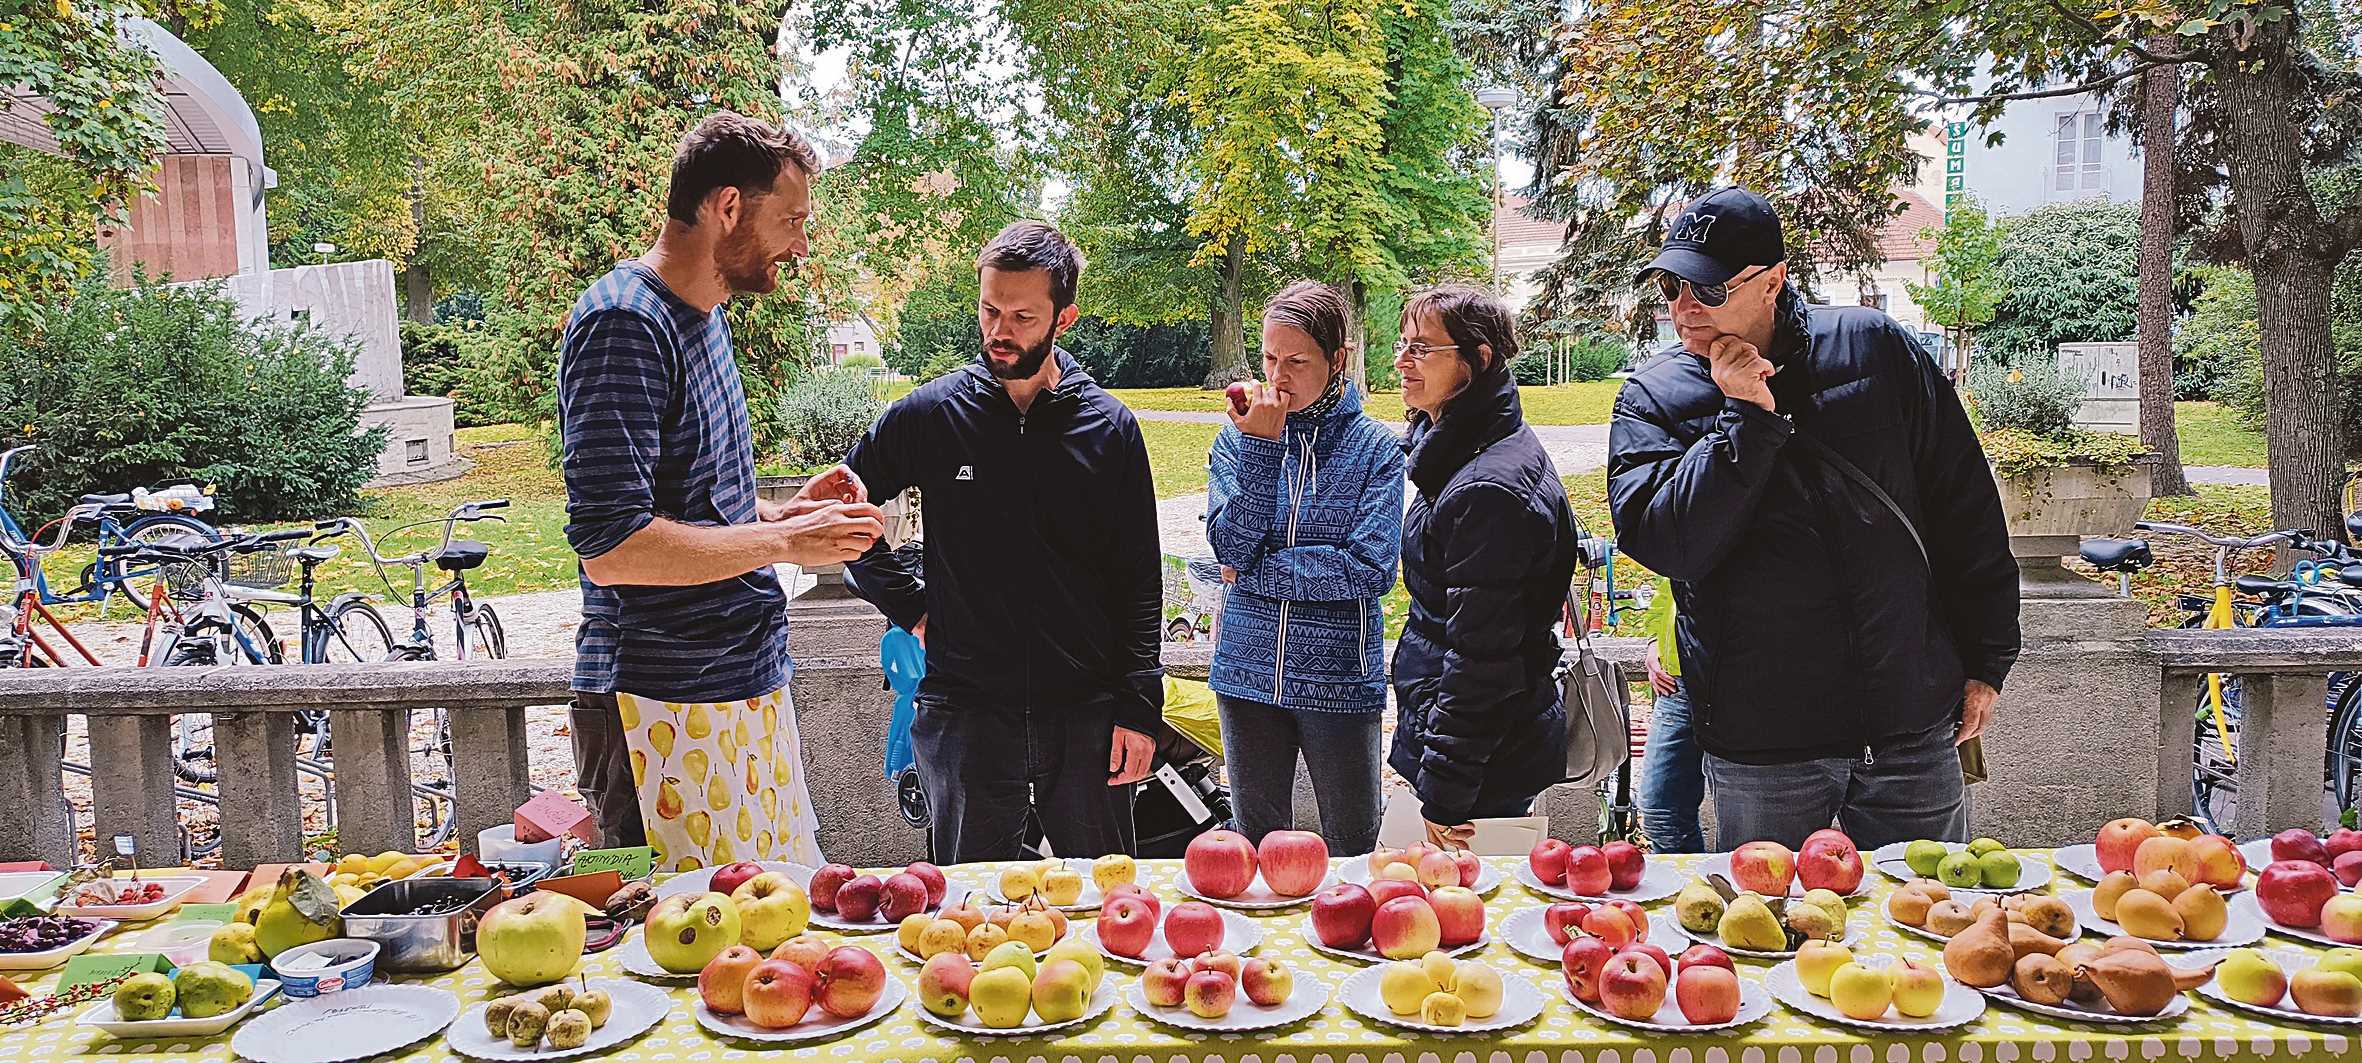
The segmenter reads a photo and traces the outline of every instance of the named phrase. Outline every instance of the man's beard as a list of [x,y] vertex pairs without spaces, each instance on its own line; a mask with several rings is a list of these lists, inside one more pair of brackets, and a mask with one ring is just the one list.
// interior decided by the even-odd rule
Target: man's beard
[[999,358],[1015,348],[1004,345],[988,345],[986,361],[989,370],[998,379],[1027,379],[1033,377],[1040,369],[1053,349],[1056,337],[1054,329],[1036,345],[1022,350],[1014,363],[1005,365]]
[[727,286],[733,293],[764,294],[776,290],[779,285],[779,264],[769,256],[761,254],[752,239],[733,239],[725,237],[717,255],[717,266]]

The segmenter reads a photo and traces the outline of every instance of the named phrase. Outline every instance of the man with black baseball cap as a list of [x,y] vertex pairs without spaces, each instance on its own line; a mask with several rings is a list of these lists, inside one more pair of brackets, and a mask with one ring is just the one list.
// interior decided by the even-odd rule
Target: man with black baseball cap
[[1794,845],[1834,821],[1864,847],[1920,838],[1967,840],[1968,804],[1957,747],[1982,733],[2018,648],[2018,579],[1994,482],[1959,399],[1911,333],[1875,308],[1808,306],[1788,280],[1780,221],[1765,198],[1740,188],[1722,188],[1685,206],[1669,225],[1661,252],[1640,275],[1665,297],[1680,342],[1642,366],[1619,393],[1610,427],[1609,496],[1620,549],[1671,581],[1678,609],[1677,642],[1723,848],[1758,839]]

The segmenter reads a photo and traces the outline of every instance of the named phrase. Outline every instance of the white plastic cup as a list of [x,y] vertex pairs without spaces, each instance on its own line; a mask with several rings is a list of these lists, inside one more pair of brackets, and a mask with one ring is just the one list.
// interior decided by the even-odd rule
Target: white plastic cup
[[480,860],[487,862],[532,863],[554,867],[563,857],[564,837],[555,838],[542,842],[526,843],[517,841],[514,823],[482,830],[478,836],[478,853]]

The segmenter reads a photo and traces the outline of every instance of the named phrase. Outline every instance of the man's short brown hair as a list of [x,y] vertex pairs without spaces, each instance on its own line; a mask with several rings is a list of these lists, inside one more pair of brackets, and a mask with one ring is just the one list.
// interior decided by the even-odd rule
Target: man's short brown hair
[[1037,220],[1021,220],[1004,227],[980,252],[976,267],[1019,272],[1045,270],[1050,274],[1053,311],[1060,311],[1075,302],[1079,277],[1084,268],[1084,258],[1073,242],[1054,226]]
[[677,149],[667,196],[668,216],[685,224],[697,224],[700,207],[711,192],[724,187],[736,187],[749,194],[769,193],[773,188],[783,167],[793,165],[807,178],[820,168],[817,153],[801,134],[726,110],[709,115],[685,136]]

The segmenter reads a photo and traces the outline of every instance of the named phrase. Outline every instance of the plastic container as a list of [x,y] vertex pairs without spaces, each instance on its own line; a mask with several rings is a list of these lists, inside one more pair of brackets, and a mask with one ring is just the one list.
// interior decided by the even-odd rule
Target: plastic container
[[553,867],[563,859],[564,840],[563,836],[543,842],[525,843],[516,840],[514,823],[482,830],[478,836],[478,851],[480,859],[489,862],[514,863],[530,863]]
[[[390,973],[443,972],[463,966],[474,954],[473,938],[478,920],[499,898],[498,884],[490,878],[412,878],[383,884],[342,910],[346,936],[380,944],[379,965]],[[453,905],[450,911],[436,915],[411,915],[413,908],[438,903]]]
[[[354,938],[332,938],[288,949],[272,959],[271,968],[286,994],[292,997],[306,998],[367,986],[373,978],[380,947],[379,942]],[[339,957],[340,961],[323,968],[290,970],[284,965],[309,955]]]

